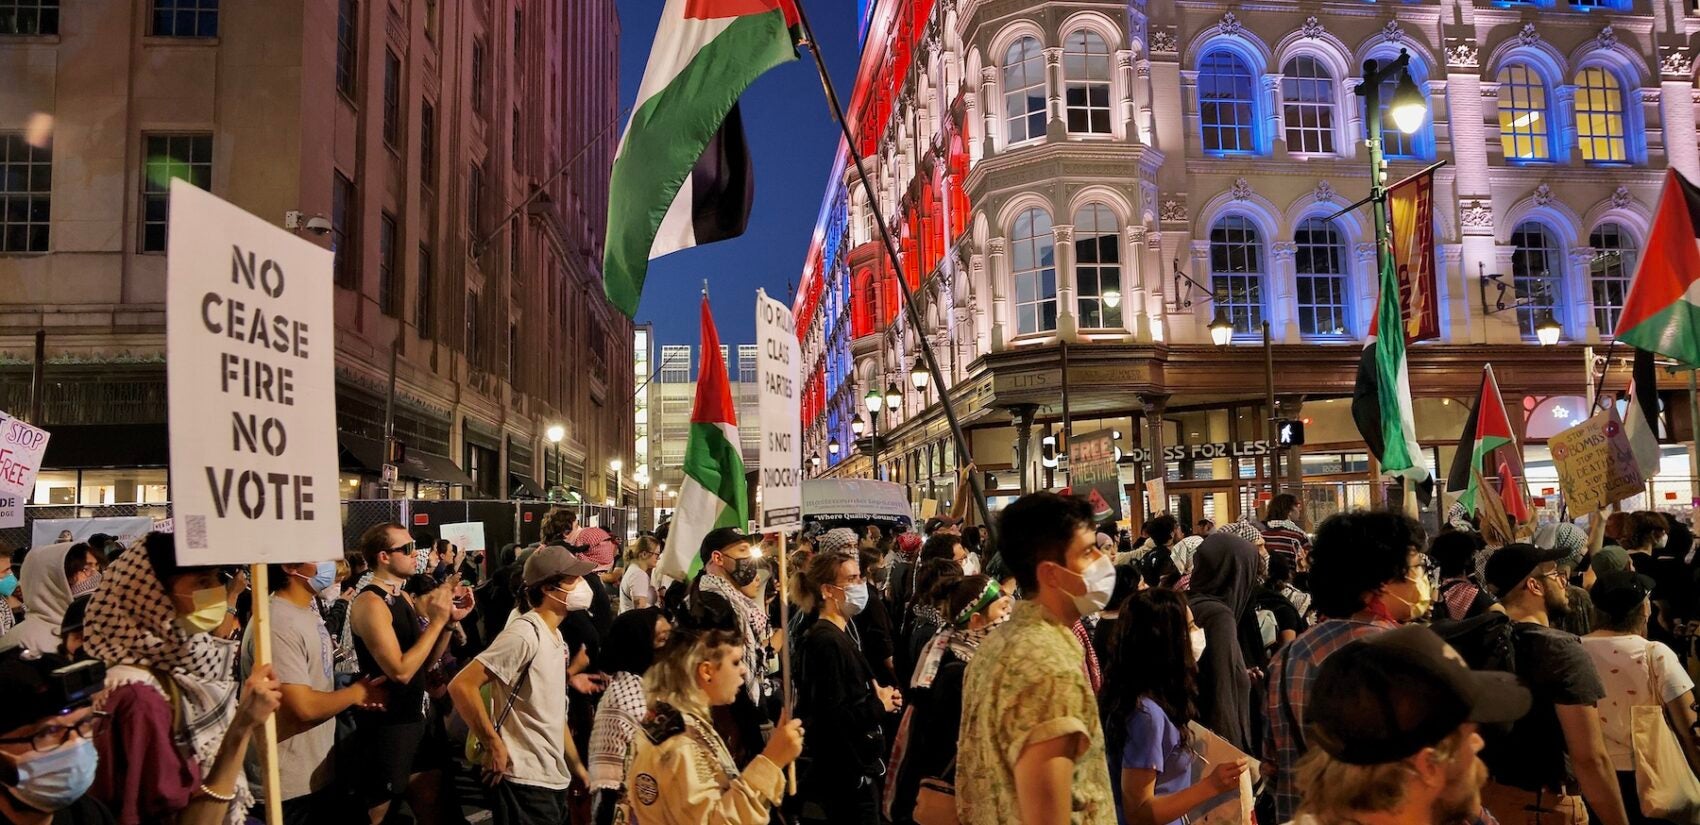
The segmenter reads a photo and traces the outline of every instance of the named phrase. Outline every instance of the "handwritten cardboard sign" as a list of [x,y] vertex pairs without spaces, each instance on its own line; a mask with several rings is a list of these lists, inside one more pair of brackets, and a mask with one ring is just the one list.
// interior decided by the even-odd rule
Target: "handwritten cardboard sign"
[[1548,442],[1568,509],[1574,513],[1586,513],[1600,510],[1613,503],[1641,492],[1644,482],[1626,433],[1615,409],[1608,409],[1552,438]]

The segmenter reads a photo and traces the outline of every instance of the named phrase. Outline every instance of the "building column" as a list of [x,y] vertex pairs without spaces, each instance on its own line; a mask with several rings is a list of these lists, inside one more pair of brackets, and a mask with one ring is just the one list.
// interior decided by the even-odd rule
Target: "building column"
[[1270,273],[1269,294],[1263,309],[1272,324],[1272,340],[1283,343],[1299,343],[1301,338],[1297,315],[1296,264],[1296,242],[1287,240],[1273,242],[1270,246],[1273,265]]
[[[1215,310],[1214,293],[1208,295],[1191,297],[1192,305],[1190,311],[1192,318],[1190,332],[1193,342],[1210,343],[1211,339],[1206,328],[1214,316]],[[1208,240],[1191,240],[1189,244],[1191,263],[1191,277],[1209,289],[1214,290],[1215,286],[1211,275]],[[1196,287],[1184,282],[1179,286],[1189,294],[1196,293]]]
[[991,327],[991,349],[996,352],[1005,349],[1009,340],[1008,327],[1009,322],[1008,287],[1010,277],[1006,238],[999,237],[988,239],[988,253],[990,260],[990,292],[992,308]]
[[1072,225],[1053,225],[1054,257],[1057,273],[1057,296],[1058,306],[1057,329],[1058,335],[1065,340],[1074,341],[1078,339],[1078,309],[1076,301],[1077,287],[1075,276],[1075,254]]
[[1043,49],[1046,65],[1048,108],[1047,140],[1065,140],[1067,136],[1063,89],[1064,80],[1061,62],[1064,50],[1058,46]]
[[1700,178],[1700,151],[1691,137],[1696,133],[1696,119],[1692,84],[1686,76],[1678,81],[1667,76],[1662,83],[1658,94],[1668,166],[1676,169],[1690,179]]
[[1579,133],[1575,120],[1575,102],[1576,86],[1566,83],[1562,83],[1554,87],[1554,99],[1552,108],[1558,121],[1554,145],[1551,149],[1556,162],[1579,168],[1584,166],[1579,146]]
[[1167,270],[1163,261],[1163,233],[1147,227],[1143,247],[1135,252],[1141,256],[1143,263],[1140,275],[1145,291],[1144,313],[1148,321],[1148,340],[1161,341],[1168,337],[1168,331],[1165,327],[1167,314],[1165,285],[1164,280]]
[[1284,119],[1281,90],[1282,74],[1270,73],[1262,76],[1262,88],[1267,114],[1265,120],[1271,156],[1285,157],[1287,153],[1283,123]]
[[1151,80],[1151,62],[1147,59],[1140,59],[1135,66],[1135,72],[1137,92],[1136,99],[1139,135],[1140,142],[1155,146],[1157,142],[1154,129],[1152,100],[1154,95],[1153,84]]
[[1149,341],[1151,336],[1143,273],[1146,228],[1142,225],[1130,225],[1125,228],[1120,240],[1122,248],[1121,258],[1123,262],[1119,288],[1122,293],[1121,314],[1124,329],[1138,340]]
[[997,100],[998,68],[990,66],[981,68],[981,94],[984,104],[982,108],[984,132],[980,157],[975,160],[982,160],[996,154],[994,136],[998,134],[997,113],[1000,107]]
[[1167,467],[1164,452],[1164,436],[1163,417],[1169,396],[1165,394],[1152,394],[1137,397],[1143,411],[1142,421],[1146,431],[1145,441],[1149,452],[1151,471],[1146,478],[1146,492],[1150,495],[1151,506],[1146,508],[1146,519],[1167,509],[1166,490]]
[[1120,92],[1117,102],[1117,108],[1120,113],[1121,138],[1130,142],[1140,142],[1135,119],[1135,105],[1134,100],[1135,82],[1133,66],[1133,54],[1131,50],[1120,50],[1115,53],[1115,78]]
[[[1595,317],[1591,273],[1595,252],[1591,247],[1572,247],[1568,252],[1568,264],[1565,278],[1559,289],[1559,295],[1566,299],[1555,301],[1554,314],[1575,341],[1594,343],[1600,341],[1600,334]],[[1564,317],[1568,311],[1571,317]]]

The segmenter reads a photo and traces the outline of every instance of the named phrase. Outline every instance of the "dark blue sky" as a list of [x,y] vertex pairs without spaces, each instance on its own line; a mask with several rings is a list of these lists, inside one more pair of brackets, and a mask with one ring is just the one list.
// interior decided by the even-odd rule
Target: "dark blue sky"
[[[770,295],[789,302],[791,286],[799,277],[840,133],[827,105],[810,54],[804,50],[799,59],[766,73],[742,96],[741,107],[755,169],[756,195],[748,232],[740,238],[676,253],[651,263],[636,321],[655,323],[657,344],[699,343],[697,300],[703,278],[708,278],[717,328],[723,343],[753,342],[755,289],[764,287]],[[856,4],[845,0],[804,0],[841,97],[848,102],[859,53],[855,26]],[[640,84],[665,0],[618,0],[622,31],[620,77],[622,108],[630,106]]]

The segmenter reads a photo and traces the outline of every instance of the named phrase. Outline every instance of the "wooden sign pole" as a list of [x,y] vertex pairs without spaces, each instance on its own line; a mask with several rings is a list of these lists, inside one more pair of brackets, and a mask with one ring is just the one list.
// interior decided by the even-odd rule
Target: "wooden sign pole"
[[[271,640],[269,631],[270,619],[268,564],[252,564],[250,570],[253,615],[250,630],[254,646],[253,667],[270,664],[272,660]],[[268,825],[283,825],[276,714],[272,713],[264,722],[260,746],[266,819]]]
[[[780,653],[783,716],[790,717],[794,710],[794,693],[790,670],[791,648],[798,641],[790,637],[789,618],[790,581],[789,577],[787,540],[784,532],[780,532],[778,539],[778,562],[780,613],[784,641]],[[796,764],[794,760],[787,768],[788,795],[797,794],[797,781]]]

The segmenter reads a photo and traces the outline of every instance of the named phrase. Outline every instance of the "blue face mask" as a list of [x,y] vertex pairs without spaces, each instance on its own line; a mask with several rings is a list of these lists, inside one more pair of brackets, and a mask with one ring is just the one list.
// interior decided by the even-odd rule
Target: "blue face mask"
[[865,581],[843,589],[845,596],[845,603],[842,608],[846,617],[852,618],[861,613],[868,603],[869,595]]
[[18,783],[12,787],[13,794],[19,801],[32,808],[46,812],[58,811],[71,805],[86,793],[94,781],[98,757],[93,741],[78,738],[49,752],[35,755],[18,763],[17,767]]
[[336,561],[320,561],[315,574],[309,582],[315,593],[323,591],[335,583],[336,579]]
[[5,576],[0,578],[0,597],[11,597],[16,590],[18,585],[18,579],[14,573],[9,573]]

